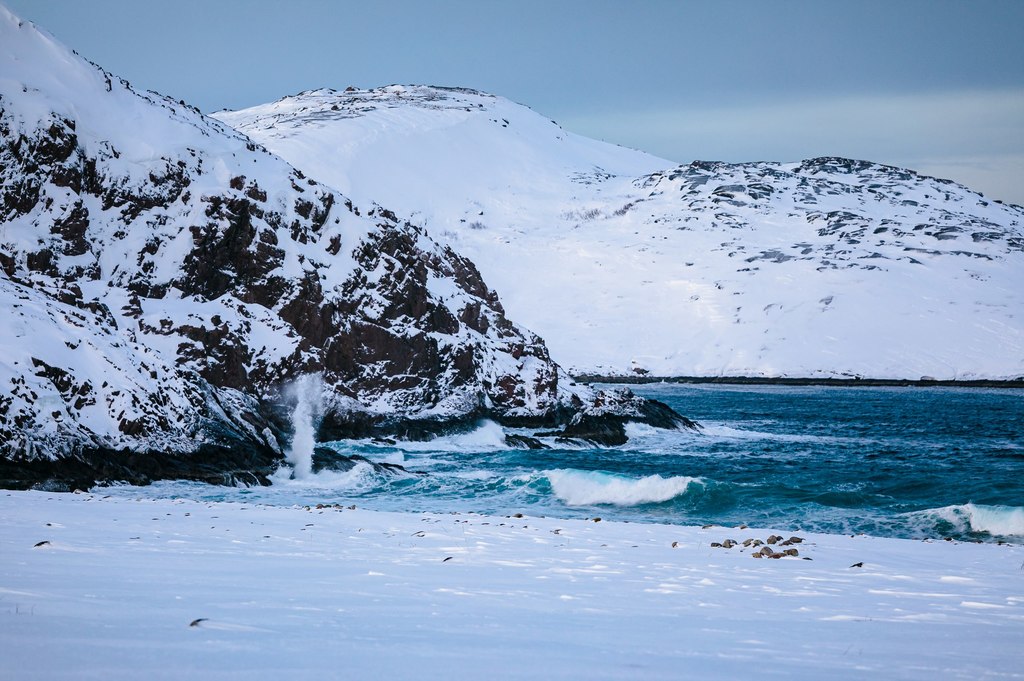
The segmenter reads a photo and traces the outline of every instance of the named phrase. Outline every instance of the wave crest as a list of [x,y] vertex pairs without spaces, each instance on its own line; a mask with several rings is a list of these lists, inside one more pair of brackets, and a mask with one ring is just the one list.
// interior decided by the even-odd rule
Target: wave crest
[[625,506],[664,502],[686,493],[691,484],[703,484],[700,479],[687,476],[677,476],[666,478],[659,475],[652,475],[637,479],[594,471],[582,471],[571,469],[557,469],[542,472],[549,483],[555,497],[569,506],[585,506],[602,504]]
[[993,536],[1024,537],[1024,507],[1002,506],[991,506],[969,503],[960,505],[954,505],[918,512],[912,515],[919,515],[933,517],[951,524],[960,532],[986,533]]
[[[493,421],[484,419],[474,429],[466,432],[443,435],[427,440],[399,440],[390,446],[406,452],[452,452],[456,453],[475,452],[486,452],[511,449],[505,440],[506,432],[501,425]],[[374,444],[370,440],[367,444]]]
[[371,464],[360,460],[349,471],[322,470],[300,479],[292,478],[289,471],[283,468],[271,477],[274,486],[280,488],[305,489],[314,489],[353,492],[359,492],[375,488],[387,480],[387,476],[377,472]]

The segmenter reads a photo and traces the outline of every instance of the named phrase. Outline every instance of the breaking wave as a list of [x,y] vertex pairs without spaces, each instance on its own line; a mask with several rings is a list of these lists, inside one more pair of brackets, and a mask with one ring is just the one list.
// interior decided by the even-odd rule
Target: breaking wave
[[685,494],[692,484],[703,484],[700,479],[687,476],[677,476],[666,478],[659,475],[651,475],[639,479],[593,471],[582,471],[570,469],[557,469],[543,472],[549,483],[555,497],[569,506],[584,506],[604,504],[619,506],[629,506],[664,502]]
[[969,503],[960,505],[954,505],[907,514],[920,519],[949,525],[952,534],[983,533],[993,536],[1010,537],[1024,537],[1024,507],[979,505]]
[[505,440],[506,433],[502,426],[492,420],[484,420],[474,429],[468,432],[441,436],[428,440],[421,441],[409,440],[398,440],[392,446],[407,452],[474,452],[504,450],[510,448]]
[[279,470],[277,474],[271,477],[274,486],[282,491],[295,490],[329,490],[355,492],[374,489],[380,486],[388,477],[375,471],[371,464],[364,462],[357,462],[349,471],[322,470],[315,473],[309,473],[305,477],[297,479],[285,469]]

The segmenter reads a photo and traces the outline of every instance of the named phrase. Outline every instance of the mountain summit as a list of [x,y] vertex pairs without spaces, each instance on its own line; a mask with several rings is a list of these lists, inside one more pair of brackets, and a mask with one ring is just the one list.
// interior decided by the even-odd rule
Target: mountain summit
[[1024,376],[1024,209],[994,202],[958,184],[898,168],[842,158],[819,158],[793,163],[676,163],[569,133],[529,109],[499,97],[468,90],[419,86],[391,86],[370,90],[316,90],[241,111],[213,114],[325,184],[343,191],[357,201],[377,200],[426,228],[433,237],[475,262],[515,318],[546,339],[554,355],[574,373],[604,375],[1004,379]]

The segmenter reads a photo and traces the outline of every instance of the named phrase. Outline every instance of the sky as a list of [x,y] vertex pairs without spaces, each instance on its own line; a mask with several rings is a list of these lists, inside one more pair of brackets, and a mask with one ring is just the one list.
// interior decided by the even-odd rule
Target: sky
[[396,83],[470,87],[510,98],[556,121],[570,131],[655,154],[669,160],[792,161],[819,156],[844,156],[901,166],[961,182],[993,198],[1024,205],[1024,0],[777,0],[631,0],[472,0],[177,0],[173,3],[127,0],[0,0],[23,18],[31,20],[86,57],[137,86],[182,99],[208,112],[247,107],[313,88],[373,87]]

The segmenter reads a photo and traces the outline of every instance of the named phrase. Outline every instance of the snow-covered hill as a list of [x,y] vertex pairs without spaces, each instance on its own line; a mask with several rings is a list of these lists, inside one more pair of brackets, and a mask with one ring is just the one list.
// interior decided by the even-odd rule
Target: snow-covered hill
[[[422,430],[487,416],[506,423],[569,427],[566,433],[586,436],[590,425],[619,433],[626,418],[682,424],[675,413],[625,393],[604,393],[574,383],[552,362],[542,339],[514,325],[473,264],[376,204],[354,205],[346,197],[311,180],[246,137],[184,104],[136,88],[96,67],[0,6],[0,306],[7,314],[0,342],[0,480],[46,476],[54,460],[79,461],[81,478],[191,476],[203,479],[276,465],[290,437],[290,405],[301,399],[321,411],[321,434],[333,437]],[[295,395],[287,384],[308,373],[322,377],[322,394]],[[201,471],[176,464],[191,456]]]
[[572,134],[524,107],[498,97],[467,90],[392,85],[375,90],[313,91],[242,111],[214,114],[320,181],[360,201],[377,201],[425,226],[431,235],[475,262],[515,318],[546,339],[555,358],[576,373],[723,376],[999,379],[1024,376],[1024,209],[999,204],[954,183],[868,162],[823,157],[798,163],[675,163]]

